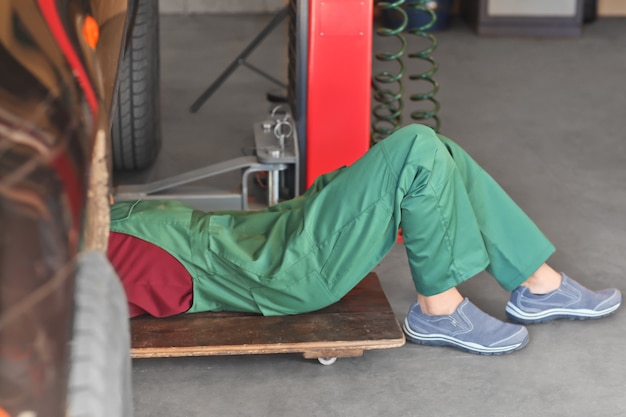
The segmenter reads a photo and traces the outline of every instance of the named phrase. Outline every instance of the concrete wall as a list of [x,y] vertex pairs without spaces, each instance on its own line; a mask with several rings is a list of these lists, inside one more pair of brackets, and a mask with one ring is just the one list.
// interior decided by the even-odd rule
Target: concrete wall
[[274,12],[278,10],[288,2],[285,0],[224,0],[220,1],[216,0],[159,0],[160,13],[175,14],[215,13],[263,13]]

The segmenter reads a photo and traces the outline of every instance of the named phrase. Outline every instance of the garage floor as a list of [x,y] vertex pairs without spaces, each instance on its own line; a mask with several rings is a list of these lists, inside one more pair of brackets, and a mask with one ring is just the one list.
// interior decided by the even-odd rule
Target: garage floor
[[[440,90],[442,133],[456,139],[500,182],[539,225],[558,248],[550,263],[594,289],[615,286],[626,292],[626,21],[605,19],[586,26],[582,38],[558,40],[478,38],[460,21],[449,30],[437,34]],[[556,322],[529,327],[531,342],[524,350],[502,357],[479,357],[447,348],[424,347],[410,344],[394,350],[365,352],[364,357],[338,360],[333,366],[324,366],[296,355],[135,360],[133,370],[136,417],[209,416],[440,416],[514,417],[519,416],[626,416],[626,313],[622,310],[609,319],[587,322]],[[269,16],[165,16],[162,20],[163,151],[155,168],[139,175],[118,177],[118,182],[141,182],[238,155],[251,145],[251,124],[263,118],[266,110],[265,92],[275,86],[247,69],[241,67],[197,114],[189,114],[188,106],[267,22]],[[414,295],[402,245],[397,245],[377,269],[397,317],[402,320]],[[464,284],[460,290],[488,313],[503,319],[507,294],[484,273]],[[286,28],[280,27],[249,60],[280,78],[285,76]],[[232,186],[232,179],[222,179],[223,185]]]

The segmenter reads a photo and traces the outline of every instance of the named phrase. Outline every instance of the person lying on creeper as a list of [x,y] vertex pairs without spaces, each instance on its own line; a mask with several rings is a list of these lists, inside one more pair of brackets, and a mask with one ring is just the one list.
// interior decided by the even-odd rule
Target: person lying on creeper
[[[408,340],[419,344],[451,346],[477,354],[503,354],[523,348],[530,339],[525,325],[559,319],[591,319],[609,316],[621,306],[622,296],[616,288],[593,292],[546,263],[556,248],[496,182],[456,143],[425,126],[411,125],[401,129],[373,147],[355,163],[319,177],[303,195],[260,211],[202,212],[175,201],[143,201],[121,202],[113,204],[108,256],[123,283],[132,317],[145,313],[158,317],[205,311],[251,312],[266,315],[289,315],[313,311],[337,302],[374,268],[396,243],[400,227],[417,296],[402,325]],[[511,324],[491,317],[461,295],[456,286],[486,269],[511,296],[505,308]]]

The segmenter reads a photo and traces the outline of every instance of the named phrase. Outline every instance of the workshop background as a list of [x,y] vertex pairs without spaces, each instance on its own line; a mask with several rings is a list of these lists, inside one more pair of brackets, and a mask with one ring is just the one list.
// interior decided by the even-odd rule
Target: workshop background
[[[623,0],[599,0],[594,14],[576,36],[526,36],[479,35],[477,27],[458,15],[458,3],[449,25],[435,32],[438,46],[432,54],[439,66],[437,73],[440,132],[456,140],[496,178],[558,248],[550,263],[593,289],[616,287],[626,293],[626,7]],[[626,313],[622,310],[608,319],[582,322],[559,321],[530,327],[531,343],[521,351],[500,357],[480,357],[448,348],[425,347],[408,343],[402,348],[367,352],[360,358],[339,359],[333,366],[324,366],[296,355],[238,356],[134,360],[132,370],[136,417],[205,416],[379,416],[383,415],[513,417],[520,416],[626,416]],[[120,175],[116,181],[130,183],[149,181],[236,156],[252,145],[252,123],[262,120],[268,109],[266,95],[275,85],[247,68],[239,68],[197,113],[189,113],[189,106],[268,22],[284,1],[235,1],[161,0],[161,88],[163,147],[155,166],[144,172]],[[398,320],[402,320],[415,296],[401,242],[376,269]],[[287,29],[284,21],[248,59],[280,79],[285,79],[287,70]],[[503,320],[508,295],[484,272],[460,287],[462,292],[488,313]],[[411,123],[411,102],[406,102],[403,123]],[[388,46],[375,35],[373,53]],[[417,46],[409,39],[408,50]],[[373,59],[374,72],[380,65]]]

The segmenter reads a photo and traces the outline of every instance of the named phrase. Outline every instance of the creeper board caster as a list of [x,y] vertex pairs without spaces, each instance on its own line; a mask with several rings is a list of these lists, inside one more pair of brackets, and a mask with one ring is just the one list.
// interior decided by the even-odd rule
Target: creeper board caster
[[399,347],[405,343],[405,337],[384,293],[376,273],[370,273],[348,294],[340,301],[324,309],[309,313],[289,316],[264,316],[246,313],[216,312],[185,314],[167,318],[157,318],[142,316],[131,319],[131,357],[138,358],[293,353],[302,353],[305,358],[318,360],[321,364],[330,365],[338,358],[362,356],[365,350],[384,349]]
[[323,358],[319,357],[318,360],[320,363],[321,364],[327,366],[331,365],[335,363],[337,359],[337,357]]

